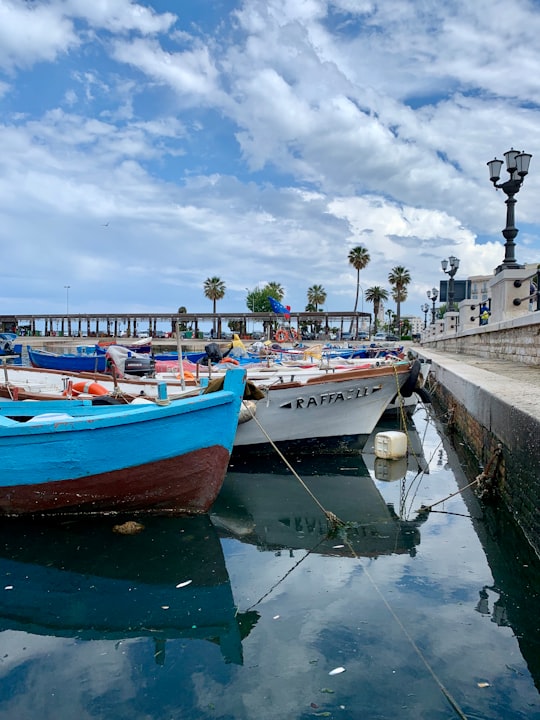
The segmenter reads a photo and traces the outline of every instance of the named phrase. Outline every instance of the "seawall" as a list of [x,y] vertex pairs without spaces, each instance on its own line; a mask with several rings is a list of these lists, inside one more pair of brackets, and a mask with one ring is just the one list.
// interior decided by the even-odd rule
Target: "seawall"
[[516,368],[516,362],[490,359],[489,363],[476,356],[455,355],[420,347],[419,356],[431,362],[429,385],[436,400],[447,413],[449,428],[459,434],[478,460],[479,466],[492,481],[493,495],[509,510],[528,541],[540,558],[540,368],[523,365]]

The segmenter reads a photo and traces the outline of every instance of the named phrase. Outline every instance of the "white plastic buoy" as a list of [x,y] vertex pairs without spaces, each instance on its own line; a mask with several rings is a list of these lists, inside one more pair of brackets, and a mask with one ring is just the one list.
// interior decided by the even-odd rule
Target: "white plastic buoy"
[[395,459],[405,457],[407,453],[407,437],[405,433],[397,431],[378,432],[375,437],[374,450],[376,457],[387,459]]

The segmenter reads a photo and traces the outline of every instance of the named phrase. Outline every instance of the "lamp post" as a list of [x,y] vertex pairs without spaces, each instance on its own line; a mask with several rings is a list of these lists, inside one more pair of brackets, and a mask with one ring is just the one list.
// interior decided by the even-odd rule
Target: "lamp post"
[[506,169],[510,176],[504,183],[498,183],[503,162],[495,158],[487,163],[490,175],[490,180],[496,189],[502,189],[507,196],[506,205],[507,205],[506,226],[502,233],[505,239],[505,256],[502,264],[497,267],[495,273],[511,268],[517,269],[525,267],[517,263],[515,256],[515,239],[519,231],[515,226],[515,219],[514,208],[516,201],[514,196],[518,193],[528,172],[531,154],[512,149],[504,154],[506,162]]
[[423,303],[425,304],[422,304],[421,309],[424,314],[424,329],[426,329],[427,325],[427,314],[429,310],[429,306],[427,303]]
[[69,315],[69,291],[70,287],[69,285],[65,285],[64,287],[66,290],[66,315]]
[[[454,277],[459,267],[460,260],[454,256],[450,256],[448,260],[445,259],[441,261],[442,271],[449,275],[448,288],[448,310],[453,312],[454,306],[453,307],[454,299]],[[450,268],[447,269],[449,264]]]
[[436,313],[435,309],[435,305],[438,295],[438,291],[436,288],[432,288],[432,291],[428,290],[427,293],[427,297],[431,299],[432,301],[432,319],[431,324],[435,324],[435,317]]

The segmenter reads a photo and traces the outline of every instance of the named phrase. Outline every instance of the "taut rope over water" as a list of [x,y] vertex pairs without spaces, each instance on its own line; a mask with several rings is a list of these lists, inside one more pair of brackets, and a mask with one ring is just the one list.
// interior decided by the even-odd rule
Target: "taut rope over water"
[[345,523],[341,520],[333,513],[325,509],[300,477],[296,471],[270,437],[257,418],[250,407],[248,407],[246,403],[243,403],[253,419],[270,444],[289,469],[325,515],[329,523],[334,527],[343,526]]

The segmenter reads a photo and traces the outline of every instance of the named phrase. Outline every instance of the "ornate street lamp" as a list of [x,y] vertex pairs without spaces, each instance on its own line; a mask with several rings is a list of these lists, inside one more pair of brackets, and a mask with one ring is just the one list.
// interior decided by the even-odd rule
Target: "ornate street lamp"
[[517,263],[515,256],[515,238],[519,232],[515,225],[514,208],[516,201],[514,196],[518,193],[528,172],[531,154],[512,149],[503,154],[506,160],[506,169],[510,176],[508,180],[502,183],[498,183],[503,162],[496,158],[487,163],[490,175],[490,180],[496,189],[502,189],[507,196],[506,205],[507,205],[506,226],[502,233],[505,239],[505,256],[502,264],[495,269],[497,273],[509,268],[523,268],[524,266]]
[[[448,260],[445,259],[441,261],[442,271],[449,275],[448,288],[448,310],[451,311],[455,308],[453,307],[454,299],[454,277],[459,267],[460,260],[454,256],[450,256]],[[447,269],[449,264],[451,269]]]
[[427,314],[429,310],[429,306],[427,303],[423,303],[421,307],[421,309],[424,314],[424,329],[426,329],[427,325]]
[[432,288],[432,291],[428,290],[427,293],[427,297],[432,299],[432,319],[431,324],[435,324],[435,316],[436,314],[435,305],[438,295],[438,291],[436,288]]

